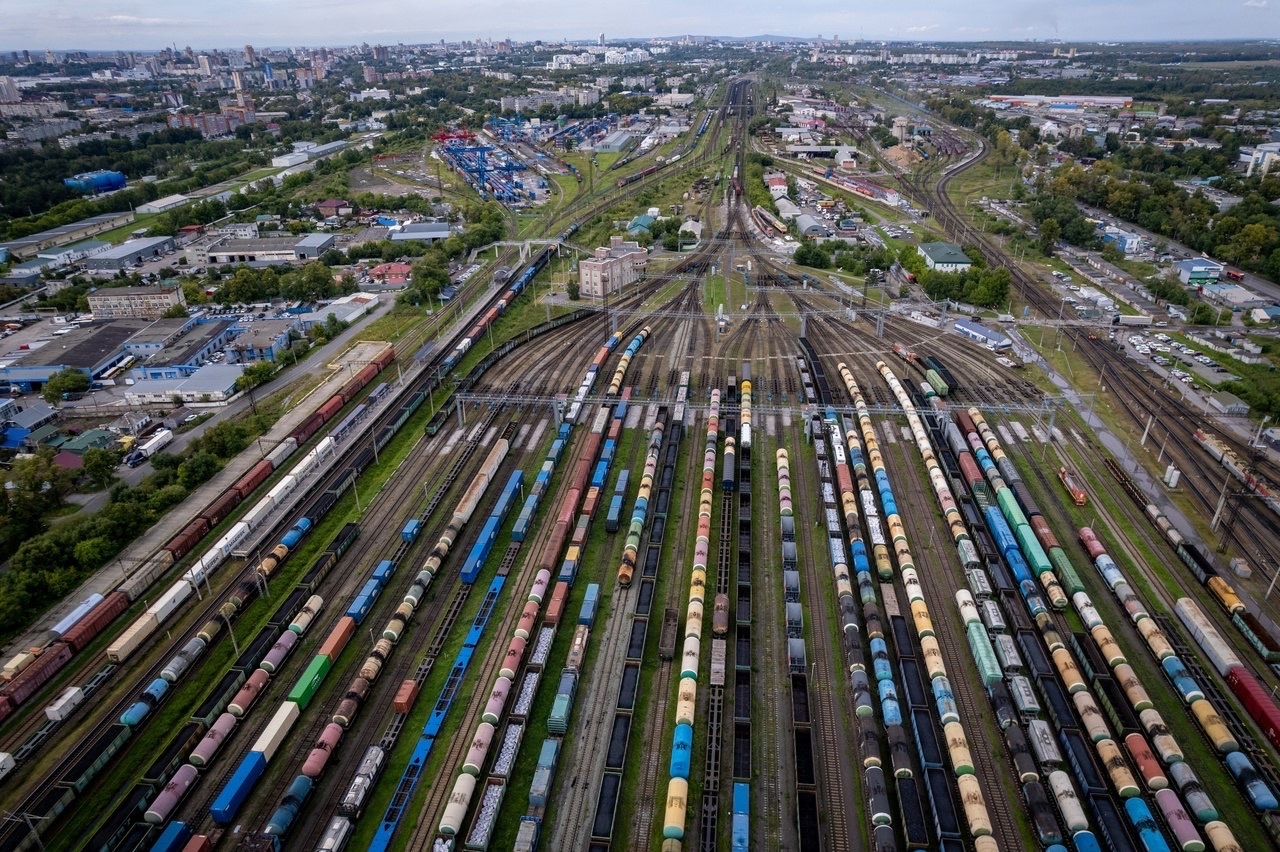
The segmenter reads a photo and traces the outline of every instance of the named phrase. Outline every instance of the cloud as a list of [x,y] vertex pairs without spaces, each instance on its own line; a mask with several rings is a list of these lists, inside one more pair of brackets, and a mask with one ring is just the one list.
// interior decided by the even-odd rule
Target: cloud
[[1261,8],[1267,7],[1269,0],[1245,0],[1244,4],[1246,7]]
[[144,26],[168,26],[191,22],[189,20],[181,21],[174,19],[154,17],[143,17],[128,15],[111,15],[101,20],[116,24],[124,24]]

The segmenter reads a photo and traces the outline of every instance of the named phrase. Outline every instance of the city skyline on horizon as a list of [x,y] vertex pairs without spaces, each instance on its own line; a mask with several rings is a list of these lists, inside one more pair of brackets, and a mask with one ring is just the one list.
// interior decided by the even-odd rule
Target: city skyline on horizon
[[[549,0],[536,6],[511,0],[479,0],[437,3],[431,10],[431,28],[416,26],[417,10],[400,0],[368,0],[357,7],[334,0],[317,0],[303,7],[278,0],[209,0],[186,18],[175,15],[173,5],[154,0],[83,0],[75,14],[43,0],[12,0],[7,30],[0,34],[0,50],[107,51],[125,50],[156,51],[168,46],[261,44],[265,46],[345,46],[364,43],[427,44],[442,40],[591,41],[603,32],[607,39],[779,37],[801,39],[838,38],[844,41],[958,43],[992,41],[1138,42],[1252,40],[1280,39],[1280,16],[1269,0],[1229,0],[1224,4],[1204,4],[1194,0],[1082,0],[1069,5],[1058,0],[905,0],[890,10],[866,3],[863,10],[832,0],[815,0],[802,11],[780,10],[776,3],[742,0],[731,10],[698,9],[670,0],[655,0],[645,7],[650,14],[626,19],[582,0]],[[474,24],[478,21],[502,21],[500,26]]]

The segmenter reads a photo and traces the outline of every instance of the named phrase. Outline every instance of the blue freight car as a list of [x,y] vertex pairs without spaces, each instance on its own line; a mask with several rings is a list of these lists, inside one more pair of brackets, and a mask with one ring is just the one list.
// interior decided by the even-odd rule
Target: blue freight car
[[219,793],[210,809],[211,815],[215,823],[225,826],[233,822],[238,811],[253,788],[266,770],[266,758],[262,753],[254,751],[247,754],[237,768],[230,779]]
[[385,586],[386,582],[393,576],[396,568],[395,561],[386,559],[379,562],[371,575],[372,579],[377,580],[381,586]]
[[402,539],[406,542],[413,542],[421,531],[422,523],[420,519],[412,519],[407,522],[402,530]]
[[735,782],[733,786],[731,840],[731,852],[747,852],[750,848],[750,784],[743,782]]
[[611,533],[615,533],[619,530],[621,512],[622,512],[624,499],[622,494],[616,494],[611,497],[606,516],[605,525],[606,532]]
[[578,618],[578,623],[589,626],[593,626],[597,611],[599,602],[600,588],[599,584],[593,583],[587,586],[583,601]]
[[165,828],[155,842],[150,848],[152,852],[181,852],[186,846],[193,836],[192,832],[184,822],[178,821],[171,821]]

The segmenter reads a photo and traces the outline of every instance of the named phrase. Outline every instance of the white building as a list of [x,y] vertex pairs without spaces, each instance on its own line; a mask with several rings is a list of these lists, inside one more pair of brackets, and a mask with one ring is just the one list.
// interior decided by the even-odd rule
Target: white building
[[174,194],[138,205],[135,212],[142,213],[160,213],[175,209],[188,203],[190,200],[187,196],[179,194]]
[[1251,176],[1256,172],[1265,175],[1280,162],[1280,142],[1268,142],[1251,147],[1242,147],[1239,152],[1239,162],[1245,167],[1246,175]]
[[973,263],[960,247],[952,243],[940,242],[922,243],[916,251],[925,259],[928,268],[943,272],[958,272],[968,269]]
[[612,236],[609,247],[597,247],[594,258],[581,261],[579,265],[579,289],[582,296],[588,298],[599,298],[620,292],[623,287],[636,281],[642,276],[647,265],[648,252],[635,241],[624,241],[623,236]]

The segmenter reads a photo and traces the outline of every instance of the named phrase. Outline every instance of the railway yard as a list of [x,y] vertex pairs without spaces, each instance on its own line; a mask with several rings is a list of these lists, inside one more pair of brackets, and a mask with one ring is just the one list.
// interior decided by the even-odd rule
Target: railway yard
[[[1147,471],[1105,450],[1095,414],[1058,404],[1027,370],[1008,369],[980,344],[879,311],[848,308],[844,295],[805,281],[755,243],[739,182],[752,85],[735,80],[678,164],[639,167],[598,198],[558,208],[547,230],[563,242],[620,196],[689,168],[732,173],[700,212],[713,239],[614,303],[550,319],[482,353],[480,343],[501,315],[514,311],[557,247],[536,254],[429,353],[387,347],[157,552],[118,589],[54,630],[42,652],[6,668],[0,748],[5,756],[0,849],[603,850],[1163,850],[1241,852],[1280,845],[1280,707],[1275,703],[1280,637],[1259,582],[1241,582],[1202,537],[1245,447],[1183,406],[1107,341],[1068,327],[1064,334],[1105,382],[1116,413],[1166,441],[1156,466],[1177,465],[1181,505],[1203,516],[1187,522]],[[1249,552],[1280,553],[1276,472],[1260,457],[1225,511],[1232,539]],[[945,183],[986,151],[978,142],[948,134],[935,182],[901,182],[947,233],[1001,263],[999,248],[956,216]],[[756,263],[748,306],[726,326],[704,310],[701,280],[731,251]],[[1040,287],[1016,265],[1013,278],[1034,298]]]

